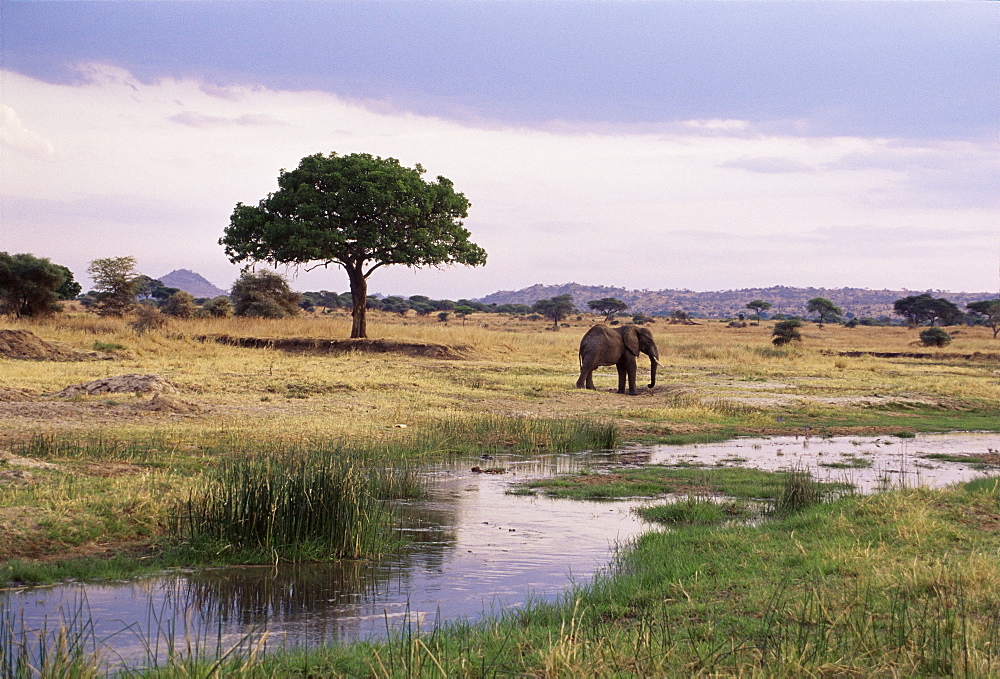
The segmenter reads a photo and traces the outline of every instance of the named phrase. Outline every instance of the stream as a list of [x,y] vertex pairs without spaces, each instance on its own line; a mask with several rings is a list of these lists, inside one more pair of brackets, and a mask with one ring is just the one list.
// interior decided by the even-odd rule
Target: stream
[[[479,619],[538,601],[553,601],[575,584],[585,584],[611,560],[617,547],[654,528],[637,517],[631,509],[648,500],[585,502],[506,494],[511,483],[578,470],[645,464],[743,465],[767,470],[808,469],[818,480],[847,481],[863,492],[904,485],[942,486],[997,472],[997,468],[982,470],[965,463],[928,459],[926,455],[1000,453],[1000,434],[962,433],[918,436],[912,439],[889,437],[780,437],[683,446],[632,446],[613,452],[549,455],[528,459],[505,455],[486,461],[464,459],[429,467],[429,497],[401,505],[403,528],[412,543],[406,554],[376,562],[348,561],[335,563],[211,569],[173,573],[125,582],[79,583],[0,590],[0,624],[21,644],[63,627],[84,628],[104,659],[105,668],[140,667],[165,658],[172,644],[208,655],[234,648],[281,647],[378,638],[411,630],[429,631],[442,622]],[[475,473],[469,470],[474,466],[505,468],[504,474]]]

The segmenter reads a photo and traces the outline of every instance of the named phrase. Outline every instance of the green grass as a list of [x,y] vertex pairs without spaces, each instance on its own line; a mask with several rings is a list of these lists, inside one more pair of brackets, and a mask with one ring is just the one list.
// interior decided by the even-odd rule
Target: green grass
[[[996,676],[1000,671],[1000,536],[993,527],[1000,512],[1000,483],[994,478],[947,490],[901,490],[868,496],[851,496],[762,524],[675,525],[670,531],[647,533],[624,551],[608,571],[553,604],[536,603],[477,624],[459,622],[423,635],[404,630],[387,641],[278,651],[265,657],[229,657],[218,669],[226,677],[480,677],[505,676],[588,677],[662,676]],[[212,662],[205,660],[173,669],[167,667],[144,674],[153,677],[206,676]]]
[[[517,485],[513,491],[519,494],[543,493],[552,497],[580,499],[603,499],[657,496],[671,494],[723,495],[728,497],[776,500],[783,496],[790,472],[772,472],[740,467],[707,468],[687,466],[646,465],[640,468],[620,470],[613,473],[580,473],[530,481]],[[845,484],[822,484],[826,491],[844,490]]]
[[637,513],[648,521],[670,525],[681,524],[713,525],[735,520],[746,520],[759,514],[760,512],[744,501],[718,501],[708,497],[692,495],[685,499],[664,504],[638,508]]
[[368,467],[344,454],[323,451],[285,456],[263,455],[226,459],[178,509],[175,536],[179,542],[187,541],[195,552],[230,552],[246,563],[374,556],[388,551],[394,544],[392,527],[395,522],[391,505],[393,498],[418,496],[420,489],[412,471],[387,467]]

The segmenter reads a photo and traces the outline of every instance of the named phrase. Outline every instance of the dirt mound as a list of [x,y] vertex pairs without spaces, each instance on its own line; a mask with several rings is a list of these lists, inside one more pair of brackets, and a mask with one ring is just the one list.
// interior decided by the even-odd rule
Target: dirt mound
[[157,393],[150,401],[138,406],[138,409],[153,412],[161,412],[181,414],[187,415],[198,414],[202,412],[202,408],[197,405],[185,402],[170,396],[165,395],[161,393]]
[[25,330],[0,329],[0,356],[13,359],[30,360],[72,361],[87,360],[98,358],[109,358],[108,356],[94,352],[82,352],[60,346],[55,343],[42,340],[29,331]]
[[159,374],[144,375],[128,374],[109,378],[105,378],[69,386],[54,395],[58,397],[70,397],[111,393],[176,393],[177,388]]
[[0,402],[19,402],[32,400],[35,396],[29,391],[24,389],[10,388],[0,388]]
[[434,343],[408,342],[379,339],[339,339],[293,338],[245,338],[221,335],[196,337],[201,341],[214,341],[219,343],[248,348],[269,348],[295,353],[331,354],[352,352],[385,353],[396,353],[412,356],[446,359],[463,359],[468,351],[467,347],[457,347]]

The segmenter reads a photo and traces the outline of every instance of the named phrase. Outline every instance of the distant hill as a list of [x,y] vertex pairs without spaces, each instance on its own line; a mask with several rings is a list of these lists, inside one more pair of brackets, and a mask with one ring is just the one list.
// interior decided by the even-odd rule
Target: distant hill
[[165,286],[179,289],[188,292],[196,298],[212,298],[222,295],[228,295],[228,292],[216,286],[200,275],[187,269],[178,269],[158,278]]
[[615,297],[629,304],[629,311],[665,315],[675,310],[683,310],[694,317],[715,318],[733,317],[740,313],[753,314],[745,306],[748,302],[759,299],[771,303],[769,314],[807,315],[806,304],[812,298],[823,297],[840,306],[844,313],[862,317],[877,318],[883,316],[894,317],[892,305],[896,299],[926,292],[937,298],[942,297],[950,300],[964,310],[966,302],[997,298],[995,293],[948,292],[937,290],[873,290],[858,288],[800,288],[781,286],[705,292],[669,289],[654,291],[567,283],[562,285],[535,285],[516,291],[498,291],[476,301],[503,304],[508,303],[531,304],[538,300],[569,293],[579,309],[586,310],[587,301],[608,297]]

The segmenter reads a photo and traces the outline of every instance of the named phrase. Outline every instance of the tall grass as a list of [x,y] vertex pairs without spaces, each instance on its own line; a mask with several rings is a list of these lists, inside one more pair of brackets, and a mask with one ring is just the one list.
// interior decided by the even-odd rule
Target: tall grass
[[177,537],[188,540],[196,547],[230,550],[235,553],[271,557],[275,560],[292,560],[363,557],[383,553],[392,541],[392,499],[405,489],[412,489],[411,471],[388,468],[365,467],[341,455],[321,452],[308,455],[277,456],[265,455],[226,459],[182,505],[175,529]]
[[407,444],[415,451],[466,453],[515,451],[522,452],[553,452],[613,449],[620,443],[620,430],[613,421],[586,418],[538,419],[525,417],[489,414],[485,415],[452,415],[425,424]]

